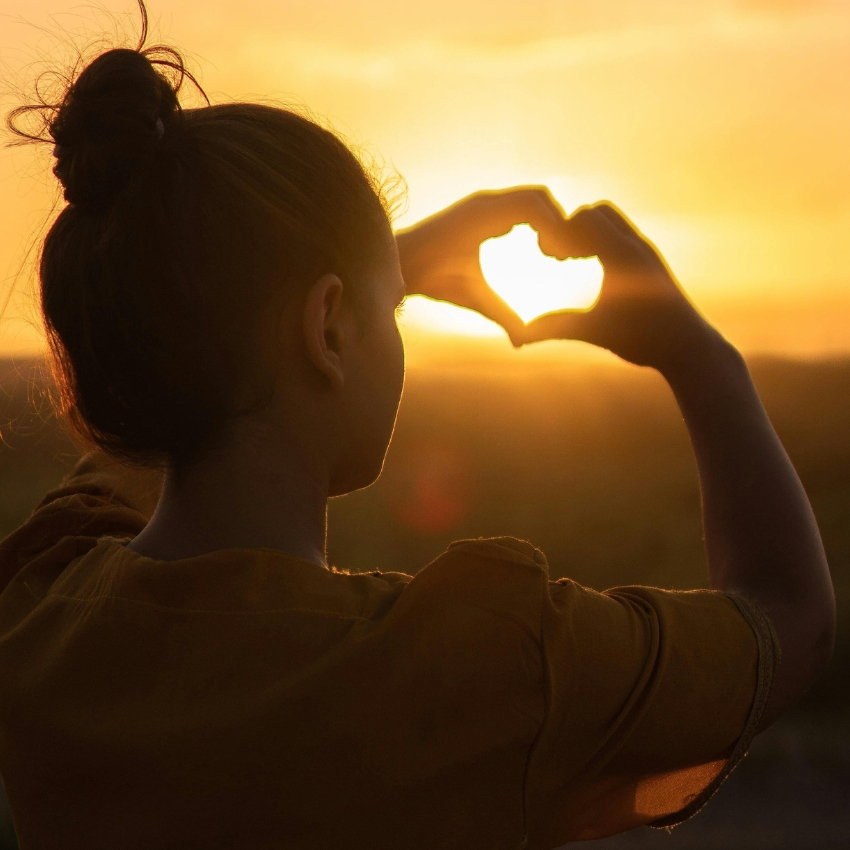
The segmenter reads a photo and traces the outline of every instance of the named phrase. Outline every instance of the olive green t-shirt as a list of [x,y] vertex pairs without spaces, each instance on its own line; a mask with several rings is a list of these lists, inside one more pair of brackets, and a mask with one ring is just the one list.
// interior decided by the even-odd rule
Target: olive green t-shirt
[[671,825],[696,812],[745,751],[757,727],[770,691],[778,651],[770,624],[755,606],[741,598],[713,591],[673,592],[641,586],[596,592],[568,580],[550,581],[545,556],[527,543],[508,538],[460,541],[418,572],[348,574],[272,550],[238,549],[170,562],[143,558],[123,545],[144,527],[157,496],[157,477],[133,473],[93,455],[43,503],[26,524],[0,545],[0,767],[22,849],[361,848],[396,850],[548,850],[574,840],[602,837],[643,824]]

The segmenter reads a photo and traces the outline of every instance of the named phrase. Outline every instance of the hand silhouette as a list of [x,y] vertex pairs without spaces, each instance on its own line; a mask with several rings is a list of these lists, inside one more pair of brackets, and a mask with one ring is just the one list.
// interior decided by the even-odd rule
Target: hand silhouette
[[563,240],[571,257],[597,256],[603,265],[604,275],[601,293],[597,303],[588,311],[568,311],[546,314],[530,322],[520,333],[524,343],[557,338],[582,340],[607,349],[626,360],[639,365],[653,366],[663,372],[699,353],[703,343],[716,340],[719,335],[701,316],[686,296],[658,251],[617,208],[607,202],[581,208],[566,220]]
[[528,224],[538,232],[538,244],[544,253],[565,260],[569,250],[564,213],[546,187],[526,186],[503,190],[480,192],[467,197],[435,215],[396,235],[402,270],[408,294],[419,294],[475,310],[503,327],[516,347],[526,341],[525,324],[509,305],[492,290],[484,278],[479,261],[479,246],[486,239],[507,234],[516,224]]

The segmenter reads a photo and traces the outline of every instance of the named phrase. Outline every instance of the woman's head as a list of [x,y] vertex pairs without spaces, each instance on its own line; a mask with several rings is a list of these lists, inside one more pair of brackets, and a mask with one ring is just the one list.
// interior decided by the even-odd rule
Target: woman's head
[[[55,144],[55,170],[68,201],[44,241],[40,269],[42,310],[66,413],[77,431],[109,451],[139,461],[185,466],[222,434],[231,422],[267,406],[292,365],[288,334],[301,335],[303,309],[312,286],[330,276],[340,280],[341,304],[358,313],[364,336],[371,334],[375,309],[385,309],[375,286],[388,285],[396,298],[399,281],[386,205],[378,183],[337,136],[294,111],[251,103],[233,103],[182,110],[176,94],[185,75],[178,54],[164,48],[107,51],[84,68],[55,107],[48,108],[46,127]],[[397,384],[398,363],[388,378]]]

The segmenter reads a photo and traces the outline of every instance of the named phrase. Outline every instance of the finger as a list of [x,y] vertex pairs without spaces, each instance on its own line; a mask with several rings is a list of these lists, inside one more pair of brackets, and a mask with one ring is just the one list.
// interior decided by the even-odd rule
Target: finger
[[666,266],[666,262],[655,244],[639,230],[635,224],[618,208],[609,202],[605,202],[596,206],[612,223],[616,227],[634,242],[637,247],[646,256],[653,256]]
[[630,233],[625,232],[619,225],[615,225],[607,213],[598,204],[580,208],[567,219],[565,230],[571,257],[586,257],[597,256],[605,264],[621,262],[635,254],[639,244]]
[[566,216],[563,210],[545,186],[524,186],[478,193],[470,199],[477,206],[476,227],[480,241],[505,234],[518,224],[527,224],[544,236],[547,254],[559,250],[559,243],[562,238]]
[[642,240],[644,237],[635,224],[615,205],[608,201],[604,201],[593,206],[609,219],[613,225],[625,235],[633,237]]

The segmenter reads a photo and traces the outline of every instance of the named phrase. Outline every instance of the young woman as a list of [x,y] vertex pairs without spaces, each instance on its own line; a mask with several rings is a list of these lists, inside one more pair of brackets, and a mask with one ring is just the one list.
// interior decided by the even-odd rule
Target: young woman
[[[295,112],[242,102],[182,111],[178,103],[179,56],[142,48],[106,52],[86,67],[46,119],[67,203],[45,240],[40,268],[43,315],[66,411],[76,432],[98,447],[0,548],[0,766],[22,848],[488,848],[548,848],[646,825],[672,826],[698,810],[763,729],[804,691],[831,654],[834,598],[818,532],[805,494],[761,407],[741,356],[695,311],[655,250],[616,209],[602,203],[565,217],[543,188],[478,194],[394,238],[379,186],[338,138]],[[547,338],[581,338],[664,374],[679,402],[699,460],[712,591],[672,592],[638,586],[597,593],[567,580],[550,581],[545,557],[528,543],[506,538],[459,542],[418,572],[347,574],[325,564],[326,500],[375,481],[390,439],[403,382],[403,351],[393,311],[412,292],[472,307],[504,324],[516,344]],[[535,226],[543,249],[556,257],[597,255],[606,267],[602,298],[591,313],[547,315],[526,327],[487,288],[478,266],[478,244],[522,221]]]

